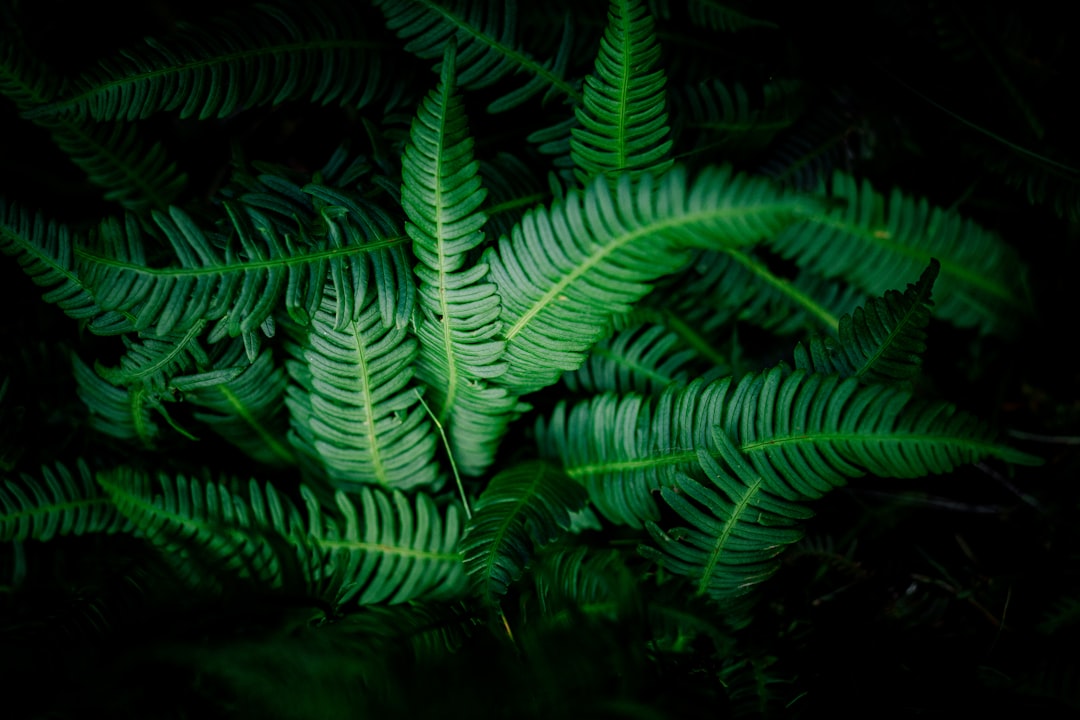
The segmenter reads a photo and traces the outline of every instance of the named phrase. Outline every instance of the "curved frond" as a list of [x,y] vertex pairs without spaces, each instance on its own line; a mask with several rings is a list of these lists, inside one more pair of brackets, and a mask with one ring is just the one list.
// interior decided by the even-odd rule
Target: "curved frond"
[[341,517],[324,517],[313,494],[307,487],[301,487],[307,507],[312,541],[325,555],[325,564],[316,580],[322,594],[332,598],[336,606],[404,602],[418,598],[445,599],[460,597],[465,588],[465,575],[457,547],[462,531],[460,511],[455,504],[440,510],[429,496],[420,491],[411,500],[397,490],[392,493],[362,486],[354,497],[338,490],[334,500]]
[[0,253],[14,257],[35,284],[46,289],[42,299],[59,306],[70,318],[88,321],[88,328],[96,334],[115,335],[134,330],[134,317],[128,313],[104,310],[97,302],[93,292],[76,270],[75,248],[77,241],[67,226],[53,221],[46,222],[40,213],[32,214],[18,204],[0,202]]
[[511,584],[521,576],[535,549],[551,542],[570,528],[571,514],[583,508],[588,498],[584,489],[569,478],[556,466],[540,461],[529,461],[511,467],[494,476],[473,507],[473,513],[461,542],[461,550],[473,593],[489,604],[497,604],[499,596],[504,595]]
[[578,370],[564,375],[562,379],[571,391],[595,393],[606,392],[636,392],[646,395],[657,394],[668,386],[685,384],[689,380],[692,361],[698,357],[697,352],[684,344],[680,336],[662,325],[639,325],[621,331],[597,344],[590,353],[588,359]]
[[939,271],[939,265],[935,259],[915,283],[910,284],[903,294],[891,289],[882,298],[875,298],[840,319],[838,341],[818,336],[813,337],[805,348],[800,342],[794,350],[796,367],[820,373],[836,373],[846,377],[855,377],[868,384],[876,383],[909,385],[920,371],[926,346],[926,327],[929,322],[932,287]]
[[47,541],[57,536],[80,535],[95,533],[111,534],[131,529],[123,515],[118,514],[109,497],[101,492],[87,463],[79,459],[74,475],[63,463],[57,463],[55,471],[43,465],[40,478],[23,473],[18,480],[4,479],[0,486],[0,540],[7,542],[20,542],[28,539]]
[[740,157],[766,147],[778,133],[790,127],[795,121],[801,109],[801,102],[797,95],[797,83],[782,81],[766,83],[760,92],[760,99],[751,100],[751,95],[741,83],[735,83],[730,87],[716,78],[692,86],[674,87],[669,89],[673,119],[673,132],[678,136],[680,146],[686,147],[691,154],[712,153],[722,149],[729,156],[734,152]]
[[661,50],[656,40],[653,20],[642,0],[610,0],[608,22],[596,61],[594,74],[586,78],[583,104],[574,110],[582,127],[572,130],[571,155],[579,181],[583,183],[597,175],[612,174],[628,171],[634,178],[644,172],[661,173],[672,165],[669,153],[672,144],[666,109],[665,75],[662,69],[655,69]]
[[295,360],[286,363],[295,384],[288,389],[286,403],[290,411],[293,430],[290,439],[301,448],[313,449],[321,459],[334,485],[352,488],[364,483],[403,488],[432,485],[439,479],[434,456],[436,441],[431,423],[420,406],[412,369],[418,351],[416,342],[404,329],[382,325],[377,300],[371,296],[357,319],[338,329],[335,317],[336,291],[328,284],[324,292],[323,304],[298,342],[288,347]]
[[894,189],[887,201],[865,181],[861,183],[839,172],[833,177],[832,196],[842,201],[833,209],[786,228],[770,242],[771,249],[826,277],[843,277],[872,295],[885,294],[895,277],[912,277],[937,257],[941,265],[936,287],[936,315],[961,327],[977,327],[986,332],[1008,332],[1031,309],[1023,287],[1025,269],[1013,249],[997,236],[954,212],[930,206],[926,200],[908,197]]
[[693,247],[725,248],[748,245],[792,222],[814,200],[786,193],[763,181],[733,174],[729,168],[709,168],[689,184],[682,169],[676,169],[655,180],[648,174],[634,185],[628,175],[621,176],[614,191],[599,177],[584,192],[568,192],[565,201],[527,213],[509,238],[501,238],[497,252],[490,248],[484,256],[503,301],[501,317],[509,370],[497,380],[521,395],[555,383],[563,372],[577,369],[584,362],[585,352],[608,332],[610,317],[626,312],[652,289],[650,283],[687,265]]
[[487,87],[511,75],[522,74],[529,78],[526,84],[491,103],[487,111],[494,113],[515,108],[542,91],[545,97],[559,96],[576,104],[581,102],[581,93],[564,75],[572,44],[571,24],[567,23],[562,43],[555,57],[542,62],[532,57],[521,45],[517,36],[517,3],[512,0],[487,0],[479,2],[466,2],[462,0],[374,0],[386,18],[387,27],[407,42],[405,49],[423,59],[441,58],[448,43],[453,39],[458,46],[457,79],[461,87],[468,89]]
[[450,450],[462,471],[477,476],[492,462],[495,450],[517,399],[501,387],[486,387],[487,380],[505,372],[507,366],[501,359],[505,345],[499,338],[500,299],[495,285],[488,278],[488,265],[480,263],[463,270],[471,253],[484,241],[481,230],[487,219],[481,208],[486,195],[479,176],[461,100],[454,81],[454,51],[451,45],[443,62],[440,85],[422,103],[403,156],[402,205],[410,221],[405,225],[419,263],[413,268],[420,281],[418,291],[420,312],[417,335],[421,344],[416,376],[429,388],[435,418],[448,426]]
[[180,23],[176,33],[162,39],[148,38],[142,44],[102,60],[99,68],[84,73],[57,100],[24,113],[28,118],[60,117],[137,120],[161,111],[177,111],[180,117],[223,118],[244,109],[302,99],[321,104],[335,103],[359,107],[369,103],[382,88],[378,44],[363,32],[368,24],[352,5],[337,3],[290,3],[286,8],[257,4],[254,11],[204,27]]
[[832,487],[869,473],[887,477],[913,477],[946,472],[957,466],[991,456],[1029,465],[1037,459],[994,442],[994,432],[984,423],[946,403],[931,404],[914,401],[905,390],[877,385],[860,387],[857,380],[790,370],[781,366],[763,373],[747,375],[737,382],[730,377],[708,383],[696,379],[684,388],[671,388],[652,402],[633,394],[621,397],[607,393],[570,408],[560,403],[547,423],[537,423],[540,446],[561,460],[568,475],[584,484],[598,510],[612,521],[636,526],[659,517],[652,493],[671,485],[679,475],[696,472],[698,448],[714,451],[713,426],[720,426],[765,478],[772,493],[792,500],[815,499]]
[[90,413],[89,424],[90,428],[121,440],[137,439],[146,447],[153,447],[160,430],[150,410],[160,408],[159,393],[142,384],[138,384],[128,388],[117,387],[103,379],[77,356],[72,354],[72,367],[77,393]]

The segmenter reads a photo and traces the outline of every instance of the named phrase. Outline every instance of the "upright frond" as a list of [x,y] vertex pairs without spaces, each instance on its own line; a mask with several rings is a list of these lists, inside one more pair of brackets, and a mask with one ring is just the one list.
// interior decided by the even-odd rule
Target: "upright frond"
[[656,69],[661,49],[656,42],[653,20],[642,0],[611,0],[608,13],[608,24],[601,43],[594,74],[585,79],[584,104],[574,109],[583,127],[572,130],[571,154],[579,181],[584,182],[596,175],[628,171],[635,177],[644,172],[661,173],[673,164],[668,154],[672,144],[666,109],[665,75],[662,69]]

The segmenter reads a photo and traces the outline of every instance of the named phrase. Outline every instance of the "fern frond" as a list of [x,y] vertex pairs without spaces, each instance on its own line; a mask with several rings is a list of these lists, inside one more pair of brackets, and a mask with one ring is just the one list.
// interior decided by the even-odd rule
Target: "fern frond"
[[97,474],[97,481],[109,496],[119,512],[132,523],[134,533],[157,548],[185,582],[195,587],[219,588],[228,584],[228,579],[219,576],[223,572],[266,589],[280,589],[287,586],[303,586],[307,576],[317,572],[309,566],[318,559],[303,543],[304,534],[302,517],[294,505],[269,485],[264,488],[252,479],[243,495],[224,483],[159,473],[154,475],[124,467]]
[[584,508],[587,498],[584,489],[565,475],[556,466],[540,461],[528,461],[509,468],[494,476],[473,507],[473,512],[460,546],[473,594],[489,604],[497,604],[499,596],[504,595],[512,583],[520,578],[534,550],[554,540],[569,529],[572,513]]
[[699,154],[723,149],[727,155],[738,153],[740,157],[765,147],[779,133],[790,127],[798,116],[800,110],[795,83],[780,81],[767,84],[762,88],[760,102],[751,101],[750,92],[739,82],[730,87],[716,78],[691,86],[670,88],[674,133],[678,136],[680,145],[691,149],[687,154]]
[[645,524],[657,547],[641,546],[638,552],[662,565],[667,571],[692,578],[698,595],[707,595],[717,601],[744,595],[773,574],[780,567],[776,556],[804,535],[800,524],[814,514],[809,509],[772,493],[764,479],[741,455],[729,437],[716,431],[713,437],[715,453],[722,458],[730,473],[705,449],[698,449],[698,462],[711,484],[704,484],[684,474],[677,475],[672,486],[660,489],[661,496],[689,526],[664,531],[652,521]]
[[668,386],[686,384],[690,378],[690,362],[698,357],[697,352],[683,343],[679,335],[663,326],[643,324],[625,329],[602,341],[593,349],[587,360],[578,370],[564,375],[562,379],[572,392],[600,393],[605,392],[636,392],[646,395],[657,394]]
[[667,119],[665,90],[666,78],[662,69],[654,69],[661,53],[656,40],[653,20],[642,0],[611,0],[608,13],[608,24],[601,42],[594,73],[585,80],[584,103],[574,110],[582,127],[572,130],[571,155],[579,182],[584,183],[596,175],[615,174],[626,171],[634,178],[645,172],[660,174],[672,165],[669,153],[672,144]]
[[855,377],[866,383],[896,384],[909,386],[920,371],[926,344],[926,327],[929,322],[932,288],[941,266],[934,259],[916,283],[910,284],[903,294],[891,289],[882,297],[873,299],[840,320],[838,341],[818,336],[812,337],[807,347],[797,343],[794,353],[795,366],[820,373],[836,373],[846,377]]
[[631,571],[622,553],[614,550],[594,551],[583,545],[572,550],[557,545],[550,551],[542,552],[537,559],[533,574],[537,602],[541,612],[550,623],[572,626],[579,617],[599,617],[615,621],[633,618],[643,611],[638,585],[639,581]]
[[584,361],[586,351],[606,334],[610,317],[625,312],[651,290],[651,282],[688,264],[691,247],[725,248],[748,245],[793,221],[812,200],[782,192],[765,182],[733,174],[729,168],[709,168],[690,185],[679,168],[655,180],[648,174],[635,184],[624,174],[613,191],[600,177],[583,192],[569,192],[564,202],[527,213],[509,238],[501,238],[497,252],[490,248],[484,256],[503,301],[501,317],[509,371],[496,380],[521,395],[555,383],[562,372],[576,370]]
[[90,412],[89,427],[112,437],[123,440],[138,439],[144,447],[152,447],[161,431],[150,410],[161,408],[158,391],[141,384],[126,388],[117,387],[100,377],[77,356],[72,354],[72,367],[77,393]]
[[887,477],[915,477],[948,471],[961,464],[992,456],[1023,464],[1037,463],[1036,458],[994,443],[993,433],[986,424],[946,403],[931,404],[915,402],[905,390],[876,385],[859,388],[857,379],[788,370],[781,366],[763,373],[745,375],[738,383],[728,377],[706,384],[698,378],[684,388],[671,388],[652,402],[633,394],[621,397],[607,393],[570,408],[561,403],[547,422],[536,426],[541,448],[561,460],[568,475],[584,484],[598,510],[614,522],[639,526],[642,520],[656,520],[659,515],[651,494],[672,485],[676,476],[695,472],[698,448],[713,449],[712,427],[718,426],[733,439],[767,481],[771,493],[792,500],[815,499],[834,486],[869,473]]
[[281,231],[278,225],[258,211],[226,202],[229,219],[225,236],[204,230],[186,213],[178,208],[151,214],[158,231],[171,248],[176,261],[163,267],[151,266],[145,234],[134,216],[127,216],[123,226],[113,218],[102,223],[92,250],[80,249],[80,269],[101,306],[134,315],[136,330],[152,329],[157,336],[186,332],[194,325],[207,320],[218,322],[209,339],[253,333],[263,327],[282,300],[287,312],[301,323],[319,307],[324,277],[329,270],[340,303],[335,312],[339,328],[357,316],[373,276],[386,321],[404,323],[412,304],[412,285],[401,280],[408,271],[401,248],[404,238],[386,212],[354,204],[330,189],[311,186],[307,189],[324,205],[312,220],[298,220],[300,240]]
[[102,60],[99,68],[83,73],[59,99],[24,113],[31,119],[55,117],[102,120],[137,120],[161,111],[178,111],[180,117],[223,118],[247,108],[302,99],[325,105],[332,102],[357,107],[370,103],[382,87],[378,49],[383,45],[370,39],[363,31],[368,23],[351,5],[317,3],[289,4],[287,9],[259,4],[254,11],[204,27],[181,23],[174,34],[162,39],[147,38],[143,44]]
[[713,30],[724,32],[735,32],[752,28],[777,29],[777,25],[771,21],[749,16],[726,4],[713,0],[689,0],[688,9],[690,19],[693,24]]
[[300,488],[307,505],[311,540],[325,555],[325,564],[316,580],[321,592],[338,606],[404,602],[415,599],[446,599],[460,597],[465,587],[465,576],[458,547],[462,531],[460,511],[455,504],[440,510],[428,495],[416,492],[411,501],[399,491],[388,493],[371,487],[361,487],[354,498],[339,490],[335,495],[335,503],[341,518],[326,517],[320,511],[315,496],[305,485]]
[[936,315],[961,327],[976,327],[985,332],[1007,333],[1031,309],[1023,289],[1024,267],[1013,250],[994,234],[954,212],[931,207],[926,200],[907,197],[894,188],[887,202],[866,180],[861,183],[839,172],[833,176],[832,196],[843,201],[836,208],[783,230],[769,243],[771,248],[814,272],[830,277],[843,277],[874,296],[887,292],[895,277],[913,276],[937,257],[941,266],[936,288]]
[[412,379],[418,343],[402,328],[383,326],[376,297],[371,296],[357,319],[338,330],[335,317],[337,298],[332,285],[325,288],[322,307],[312,318],[306,334],[288,348],[295,360],[285,363],[295,384],[288,389],[286,403],[290,411],[293,430],[290,439],[300,447],[313,449],[321,458],[334,485],[353,488],[365,483],[402,488],[434,485],[439,478],[434,456],[436,439],[430,422],[419,405],[419,396]]
[[95,362],[95,369],[98,375],[111,385],[122,386],[140,383],[164,390],[172,377],[195,370],[205,370],[211,361],[197,339],[207,323],[204,320],[193,324],[184,335],[179,333],[163,337],[143,337],[139,343],[125,335],[122,339],[128,351],[121,357],[119,367],[111,368]]
[[500,299],[495,285],[488,279],[488,265],[481,263],[464,270],[469,254],[484,241],[481,229],[488,219],[481,209],[486,193],[479,179],[463,107],[454,79],[455,57],[452,44],[444,57],[440,84],[422,103],[403,156],[402,205],[410,221],[405,225],[419,263],[413,268],[420,281],[418,290],[420,310],[417,333],[421,345],[416,374],[431,392],[433,412],[438,421],[448,426],[450,448],[460,468],[467,474],[478,475],[492,462],[498,440],[504,431],[517,399],[503,388],[485,386],[486,381],[505,372],[507,366],[501,359],[505,344],[498,339]]
[[500,153],[489,161],[480,160],[479,172],[483,185],[489,191],[483,209],[488,221],[482,229],[486,238],[497,238],[503,235],[509,235],[514,224],[519,221],[525,211],[541,204],[550,199],[550,194],[528,166],[518,158],[507,153]]
[[134,329],[134,317],[128,313],[104,310],[98,303],[87,282],[76,271],[75,247],[78,241],[67,226],[53,221],[46,222],[40,213],[33,214],[17,204],[0,202],[0,253],[13,256],[34,283],[46,289],[43,299],[60,307],[70,318],[87,321],[88,328],[96,334],[113,335],[129,332]]
[[57,536],[80,535],[95,533],[111,534],[130,530],[130,526],[122,515],[118,514],[109,497],[101,492],[87,463],[79,459],[74,475],[63,463],[57,463],[55,470],[43,465],[40,478],[21,473],[19,480],[4,479],[0,487],[0,540],[7,542],[20,542],[28,539],[47,541]]
[[572,32],[564,32],[562,43],[555,57],[543,62],[537,60],[522,48],[517,36],[517,5],[515,1],[488,0],[479,2],[465,2],[461,0],[374,0],[386,19],[387,27],[407,42],[405,49],[423,59],[441,58],[447,44],[454,38],[457,45],[457,81],[463,89],[485,88],[513,74],[524,74],[529,78],[525,85],[492,102],[488,107],[489,112],[496,113],[515,108],[542,91],[546,99],[556,95],[577,104],[583,99],[579,90],[564,76],[572,44]]
[[171,385],[183,395],[184,399],[203,410],[194,412],[192,417],[207,424],[215,432],[257,461],[273,465],[294,464],[294,454],[286,439],[286,416],[283,412],[287,382],[286,374],[282,366],[275,364],[271,352],[263,350],[252,364],[247,362],[242,343],[234,342],[222,356],[214,360],[214,367],[220,371],[228,371],[227,379],[212,383],[201,382],[194,387],[182,378],[175,379]]

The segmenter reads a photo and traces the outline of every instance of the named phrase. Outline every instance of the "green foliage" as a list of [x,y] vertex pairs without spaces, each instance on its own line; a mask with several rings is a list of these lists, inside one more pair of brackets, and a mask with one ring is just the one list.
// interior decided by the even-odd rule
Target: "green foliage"
[[[0,606],[11,618],[0,631],[0,669],[16,688],[66,672],[66,693],[36,698],[39,717],[82,716],[68,696],[109,717],[161,717],[160,697],[181,697],[185,716],[251,716],[699,717],[703,706],[720,714],[825,716],[841,706],[833,680],[867,657],[889,678],[908,677],[924,658],[890,650],[959,614],[965,638],[1027,631],[1004,621],[1014,582],[991,581],[955,516],[921,524],[912,503],[997,514],[1020,529],[1001,545],[1076,549],[1042,528],[1069,525],[1028,493],[1025,473],[1042,459],[1000,440],[998,431],[1047,401],[1003,359],[1037,317],[1024,236],[986,204],[904,164],[904,155],[940,147],[918,133],[915,111],[809,67],[829,38],[805,37],[812,14],[702,0],[516,3],[487,0],[374,0],[354,3],[273,1],[229,9],[154,5],[160,33],[90,31],[68,64],[34,41],[52,31],[25,3],[1,10],[0,90],[12,168],[0,199],[0,266],[14,294],[0,314],[0,539]],[[1033,628],[1049,635],[1075,627],[1075,588],[1063,579]],[[824,525],[846,549],[844,574],[801,538]],[[1071,190],[1024,178],[1033,202],[1056,202],[1063,223]],[[854,628],[885,626],[883,650],[838,644]],[[1031,129],[1049,127],[1027,99],[1017,106]],[[844,693],[878,689],[844,679]]]

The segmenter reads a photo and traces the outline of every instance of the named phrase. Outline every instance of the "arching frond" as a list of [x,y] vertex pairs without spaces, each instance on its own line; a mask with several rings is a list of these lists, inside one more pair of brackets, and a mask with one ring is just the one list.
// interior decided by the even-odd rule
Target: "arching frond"
[[936,287],[935,314],[961,327],[977,327],[986,332],[1008,332],[1031,308],[1024,289],[1023,267],[1014,250],[997,236],[958,214],[931,206],[926,200],[909,197],[894,189],[887,200],[867,183],[837,172],[833,177],[832,196],[841,201],[834,209],[782,230],[769,245],[786,258],[793,258],[802,266],[829,277],[843,277],[869,293],[879,295],[887,291],[896,277],[912,277],[936,257],[942,265]]
[[530,461],[513,466],[497,474],[490,482],[473,507],[473,516],[468,522],[461,546],[465,570],[469,576],[472,592],[486,603],[495,604],[513,582],[520,578],[535,548],[548,544],[570,528],[570,514],[579,510],[586,504],[587,496],[582,487],[570,479],[556,466],[540,461]]
[[926,346],[926,327],[929,322],[932,288],[940,267],[935,259],[915,283],[909,284],[903,295],[893,289],[880,298],[875,298],[840,320],[838,341],[815,335],[805,348],[800,342],[794,352],[796,367],[820,373],[837,373],[845,377],[855,377],[866,383],[898,384],[909,386],[920,371]]
[[503,301],[501,317],[509,370],[497,380],[521,395],[555,383],[563,371],[574,370],[584,362],[584,353],[607,332],[610,317],[625,312],[651,290],[651,282],[688,264],[690,247],[737,247],[748,245],[793,221],[814,200],[788,194],[758,180],[733,175],[730,169],[711,168],[689,183],[680,168],[655,180],[647,174],[636,185],[624,174],[613,191],[600,177],[583,192],[570,192],[562,203],[527,213],[509,238],[501,238],[497,252],[491,249],[484,255]]
[[24,113],[29,118],[57,117],[136,120],[163,111],[178,111],[181,117],[222,118],[247,108],[301,99],[323,104],[334,103],[359,107],[371,102],[382,87],[378,48],[382,45],[363,32],[368,24],[353,5],[334,3],[290,3],[285,7],[259,5],[251,12],[204,27],[181,23],[176,33],[163,39],[149,38],[139,45],[102,60],[98,68],[85,72],[57,100]]
[[904,390],[877,385],[860,388],[856,379],[788,370],[781,366],[763,373],[748,374],[736,383],[731,377],[708,383],[696,379],[684,388],[671,388],[652,402],[633,394],[622,397],[605,394],[570,408],[561,403],[546,423],[537,423],[540,446],[562,461],[568,475],[585,485],[596,508],[610,520],[635,526],[659,516],[651,493],[672,485],[678,475],[696,473],[698,448],[715,452],[712,428],[719,425],[766,479],[772,493],[791,500],[815,499],[832,487],[868,473],[889,477],[911,477],[944,472],[987,456],[1020,463],[1037,463],[1035,458],[994,443],[994,432],[984,423],[946,403],[931,404],[916,402]]
[[16,204],[0,202],[0,252],[14,257],[35,284],[46,289],[43,299],[60,307],[69,317],[86,321],[91,332],[104,335],[120,334],[134,330],[134,318],[131,314],[105,310],[97,302],[89,286],[77,273],[75,255],[76,238],[67,226],[53,221],[46,222],[40,213],[33,214]]
[[672,165],[669,153],[672,144],[667,120],[664,71],[656,67],[661,50],[656,41],[653,20],[642,0],[610,0],[607,27],[601,42],[594,74],[585,79],[584,104],[574,109],[582,127],[572,130],[571,155],[579,181],[583,183],[597,175],[613,175],[626,171],[634,178],[644,172],[659,174]]
[[138,439],[144,447],[153,447],[160,430],[151,410],[161,408],[159,392],[140,384],[127,388],[118,387],[101,378],[76,355],[72,355],[72,368],[78,394],[90,413],[88,426],[93,429],[121,440]]
[[459,467],[468,474],[479,475],[490,463],[517,399],[502,387],[486,387],[487,380],[505,372],[504,343],[498,339],[500,300],[495,284],[488,279],[488,265],[481,263],[464,270],[469,254],[483,242],[482,228],[488,219],[481,209],[486,193],[479,178],[460,96],[455,87],[453,44],[444,57],[440,84],[422,103],[403,156],[402,205],[410,221],[406,226],[419,262],[414,268],[419,280],[419,313],[417,335],[421,344],[416,376],[429,388],[433,413],[440,423],[448,425],[450,449]]
[[436,441],[431,423],[419,405],[419,395],[413,379],[413,364],[418,351],[416,342],[404,329],[382,325],[377,300],[371,295],[357,318],[338,330],[335,315],[337,300],[334,288],[327,284],[320,310],[313,315],[309,328],[288,348],[295,359],[286,365],[295,384],[288,389],[286,403],[291,413],[291,441],[318,454],[333,484],[353,489],[364,483],[403,488],[432,485],[439,479],[434,457]]
[[458,47],[457,78],[461,87],[468,89],[487,87],[513,74],[523,74],[529,78],[526,84],[491,103],[488,112],[500,112],[514,108],[542,91],[545,98],[557,97],[577,103],[581,102],[581,93],[564,75],[572,42],[571,27],[568,22],[563,42],[554,58],[544,61],[537,60],[524,50],[517,34],[517,3],[513,1],[491,0],[470,3],[459,0],[374,0],[386,18],[387,26],[406,42],[405,49],[423,59],[442,58],[445,47],[453,37]]
[[771,82],[762,87],[759,100],[752,100],[750,92],[740,83],[735,83],[730,87],[716,78],[695,85],[670,88],[669,93],[672,108],[673,130],[681,147],[685,147],[690,154],[713,153],[721,150],[728,156],[735,152],[737,157],[762,149],[780,132],[790,127],[795,121],[801,109],[796,83],[783,81]]
[[587,361],[578,370],[564,375],[562,379],[571,391],[596,393],[605,392],[636,392],[646,395],[657,394],[668,386],[687,383],[689,379],[692,362],[697,356],[695,350],[684,344],[679,335],[661,325],[639,325],[625,329],[602,341],[592,350]]
[[22,472],[18,480],[4,479],[0,486],[0,540],[7,542],[20,542],[28,539],[47,541],[57,536],[78,535],[93,533],[110,534],[129,530],[130,526],[122,515],[118,514],[110,499],[98,487],[88,464],[80,458],[74,474],[63,463],[57,463],[55,470],[42,466],[40,478]]

